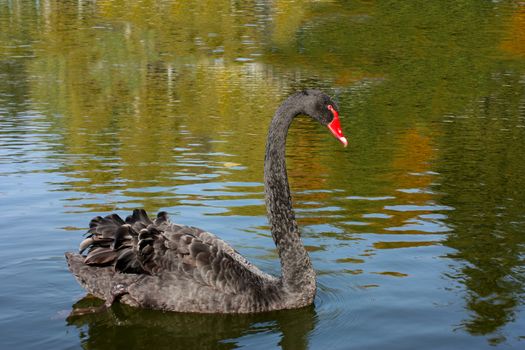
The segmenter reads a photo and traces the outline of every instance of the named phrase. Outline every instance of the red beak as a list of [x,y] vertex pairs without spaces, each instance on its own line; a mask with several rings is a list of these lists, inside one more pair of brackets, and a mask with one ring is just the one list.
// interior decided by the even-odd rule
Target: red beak
[[327,126],[332,133],[344,146],[345,147],[349,144],[345,136],[343,135],[340,123],[339,115],[337,111],[330,105],[328,105],[328,109],[332,112],[333,116],[333,119]]

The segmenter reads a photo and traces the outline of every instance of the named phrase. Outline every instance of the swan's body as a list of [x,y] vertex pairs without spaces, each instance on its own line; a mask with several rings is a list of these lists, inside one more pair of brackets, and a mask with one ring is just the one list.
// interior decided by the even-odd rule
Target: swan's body
[[[328,126],[337,138],[346,145],[346,140],[341,132],[335,104],[324,94],[314,89],[291,95],[277,110],[269,129],[264,168],[266,201],[273,237],[281,261],[282,277],[276,277],[266,274],[250,263],[225,242],[212,234],[197,228],[170,223],[165,212],[159,213],[156,219],[150,220],[144,210],[136,210],[124,221],[115,214],[104,217],[96,217],[91,221],[87,239],[81,243],[80,254],[66,253],[69,268],[79,282],[89,293],[106,300],[108,306],[118,297],[125,303],[134,306],[182,312],[217,313],[244,313],[296,308],[312,304],[316,290],[315,272],[300,237],[292,206],[286,171],[285,146],[287,131],[294,117],[300,114],[306,114]],[[86,248],[89,252],[86,256],[81,255]]]

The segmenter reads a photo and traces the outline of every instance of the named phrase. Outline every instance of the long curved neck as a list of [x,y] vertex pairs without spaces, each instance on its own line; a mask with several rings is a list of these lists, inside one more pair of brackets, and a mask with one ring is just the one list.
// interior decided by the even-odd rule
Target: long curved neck
[[286,137],[293,118],[301,112],[296,99],[293,95],[279,107],[270,125],[266,149],[264,169],[266,204],[272,234],[281,262],[283,287],[291,293],[311,294],[312,299],[315,292],[315,274],[310,259],[301,239],[292,206],[292,200],[287,177],[285,155]]

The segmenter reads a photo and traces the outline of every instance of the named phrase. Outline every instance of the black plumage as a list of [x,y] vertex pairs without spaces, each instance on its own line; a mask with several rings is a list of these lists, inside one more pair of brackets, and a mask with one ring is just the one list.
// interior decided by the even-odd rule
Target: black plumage
[[327,95],[315,90],[307,90],[291,96],[279,107],[270,125],[266,150],[264,171],[266,202],[273,238],[281,261],[282,277],[276,277],[266,274],[250,263],[229,245],[214,235],[199,228],[175,224],[169,221],[167,213],[161,211],[153,221],[143,209],[137,209],[124,220],[114,213],[105,217],[96,216],[90,223],[86,238],[80,245],[80,254],[66,253],[69,267],[77,279],[89,292],[106,300],[108,306],[117,298],[130,305],[183,312],[228,313],[256,312],[301,307],[312,303],[316,289],[315,274],[309,256],[303,245],[293,211],[286,170],[285,155],[286,136],[293,118],[300,114],[307,114],[325,126],[338,116],[330,111],[338,107]]

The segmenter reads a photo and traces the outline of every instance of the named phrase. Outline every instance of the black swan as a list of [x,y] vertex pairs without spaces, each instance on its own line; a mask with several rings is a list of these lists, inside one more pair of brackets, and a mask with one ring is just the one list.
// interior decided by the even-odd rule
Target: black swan
[[[116,214],[93,218],[86,238],[80,245],[79,253],[65,253],[69,268],[81,285],[90,293],[106,301],[100,309],[108,308],[117,299],[132,306],[180,312],[211,313],[246,313],[298,308],[312,304],[316,291],[315,273],[308,254],[302,242],[293,210],[285,163],[285,146],[287,133],[293,119],[299,115],[308,115],[327,127],[345,147],[348,143],[341,130],[337,104],[327,95],[317,90],[307,90],[291,95],[277,110],[269,128],[264,165],[264,173],[266,204],[272,235],[281,262],[282,276],[276,277],[263,272],[249,262],[227,243],[214,235],[198,228],[171,223],[165,212],[161,212],[152,221],[142,209],[134,210],[132,215],[123,220]],[[96,311],[88,309],[74,311],[79,315]]]

